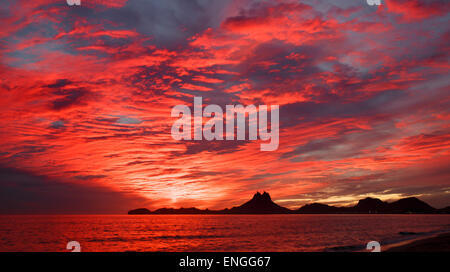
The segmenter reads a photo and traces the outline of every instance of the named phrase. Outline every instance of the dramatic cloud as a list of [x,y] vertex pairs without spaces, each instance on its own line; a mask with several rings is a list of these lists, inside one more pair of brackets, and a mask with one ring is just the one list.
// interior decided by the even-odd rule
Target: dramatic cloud
[[[438,207],[449,205],[450,179],[448,169],[450,159],[449,8],[445,1],[384,1],[382,6],[368,6],[365,1],[328,1],[324,0],[284,1],[219,0],[215,1],[147,1],[141,0],[83,1],[81,6],[69,7],[64,0],[11,1],[0,6],[0,87],[2,94],[0,101],[0,166],[0,184],[3,213],[64,212],[120,212],[134,207],[187,206],[222,208],[239,204],[258,190],[268,190],[275,200],[291,208],[314,201],[347,205],[364,196],[374,196],[387,200],[408,196],[418,196]],[[280,105],[280,145],[276,152],[260,152],[260,141],[175,141],[171,136],[171,107],[181,104],[192,106],[194,96],[203,96],[203,104],[255,104]]]

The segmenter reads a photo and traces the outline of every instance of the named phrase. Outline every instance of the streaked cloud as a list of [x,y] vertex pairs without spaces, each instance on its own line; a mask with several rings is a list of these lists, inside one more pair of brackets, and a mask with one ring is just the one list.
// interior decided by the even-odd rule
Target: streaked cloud
[[[2,96],[0,100],[0,162],[9,180],[6,186],[18,197],[7,203],[25,207],[26,185],[11,189],[17,180],[11,177],[13,172],[52,192],[52,197],[74,190],[92,200],[97,193],[99,210],[120,212],[118,205],[190,206],[221,208],[238,204],[258,190],[268,190],[275,200],[281,200],[291,207],[314,201],[346,205],[363,196],[371,195],[385,199],[397,196],[420,196],[436,206],[448,205],[450,132],[449,67],[449,13],[443,1],[388,1],[380,7],[370,7],[362,1],[168,1],[118,0],[72,8],[58,0],[23,1],[8,1],[0,10],[0,63]],[[260,143],[251,141],[215,142],[174,141],[170,135],[172,106],[181,104],[192,105],[194,96],[202,96],[205,104],[280,104],[280,145],[276,152],[260,152]],[[104,194],[120,199],[109,209],[103,209],[104,202],[115,201]],[[36,202],[40,211],[50,207],[40,197]],[[62,201],[61,207],[76,208]],[[44,182],[51,179],[51,186]]]

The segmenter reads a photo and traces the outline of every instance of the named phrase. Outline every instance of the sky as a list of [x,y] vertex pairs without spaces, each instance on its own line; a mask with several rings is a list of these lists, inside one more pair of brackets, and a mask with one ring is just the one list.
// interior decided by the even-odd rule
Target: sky
[[[0,7],[0,213],[123,213],[132,208],[189,207],[220,209],[238,205],[249,199],[256,191],[267,191],[278,204],[291,208],[314,202],[345,206],[369,196],[391,201],[404,197],[415,196],[438,208],[450,206],[450,79],[449,75],[450,5],[445,0],[384,0],[380,6],[369,6],[365,0],[307,0],[303,1],[201,0],[186,1],[118,0],[81,0],[81,6],[68,6],[65,0],[5,0]],[[280,105],[280,144],[276,151],[264,152],[260,150],[261,141],[176,141],[171,136],[171,109],[176,105],[193,105],[194,96],[202,96],[204,105]]]

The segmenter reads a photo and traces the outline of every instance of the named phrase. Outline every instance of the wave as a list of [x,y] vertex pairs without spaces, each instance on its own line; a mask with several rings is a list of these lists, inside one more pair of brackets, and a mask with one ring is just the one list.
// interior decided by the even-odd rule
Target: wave
[[161,236],[157,236],[143,237],[131,239],[127,238],[115,237],[109,237],[98,239],[90,239],[86,241],[91,242],[118,242],[145,241],[152,241],[160,239],[167,240],[175,240],[190,239],[188,240],[195,239],[204,239],[219,238],[223,238],[227,236],[217,235],[163,235]]

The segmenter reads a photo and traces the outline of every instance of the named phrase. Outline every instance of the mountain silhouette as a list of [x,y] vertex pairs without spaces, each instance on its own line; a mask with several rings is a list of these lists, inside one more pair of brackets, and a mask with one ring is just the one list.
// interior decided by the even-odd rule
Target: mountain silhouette
[[395,213],[430,213],[435,211],[436,209],[432,207],[426,203],[414,197],[411,197],[407,198],[401,199],[389,204],[389,211]]
[[387,214],[422,213],[426,214],[431,213],[450,213],[450,206],[442,209],[436,209],[417,198],[411,197],[398,200],[391,203],[385,202],[379,199],[368,197],[359,201],[354,207],[336,207],[324,204],[317,203],[307,204],[296,210],[292,210],[281,206],[273,202],[270,196],[267,192],[262,193],[256,192],[252,199],[239,206],[228,209],[219,210],[199,209],[194,207],[190,208],[162,208],[152,211],[145,208],[141,208],[129,211],[128,214],[368,214],[372,213]]
[[447,206],[447,207],[440,209],[439,208],[439,213],[443,213],[450,214],[450,206]]
[[380,199],[373,198],[367,197],[367,198],[360,200],[359,201],[356,206],[352,207],[355,212],[372,213],[382,213],[387,211],[389,204],[380,200]]
[[190,208],[182,208],[178,209],[168,208],[162,208],[154,211],[153,213],[156,214],[201,214],[205,212],[204,210],[201,210],[194,207]]
[[307,214],[322,214],[337,213],[342,209],[340,208],[331,206],[323,204],[317,203],[311,203],[313,204],[308,204],[302,207],[295,211],[296,213]]
[[[360,214],[368,214],[372,213],[391,214],[418,213],[449,213],[444,209],[439,210],[432,207],[426,203],[414,197],[405,198],[389,203],[376,198],[371,198],[369,197],[358,201],[358,202],[354,207],[336,207],[315,203],[306,205],[297,210],[296,213],[344,213],[349,214],[353,213]],[[315,205],[314,208],[310,206]]]
[[151,212],[151,211],[145,208],[140,208],[132,210],[131,210],[127,213],[130,214],[150,214]]
[[252,199],[245,203],[240,206],[231,208],[227,213],[238,214],[276,214],[291,213],[291,210],[284,207],[278,205],[272,201],[270,196],[267,192],[261,193],[257,192]]

